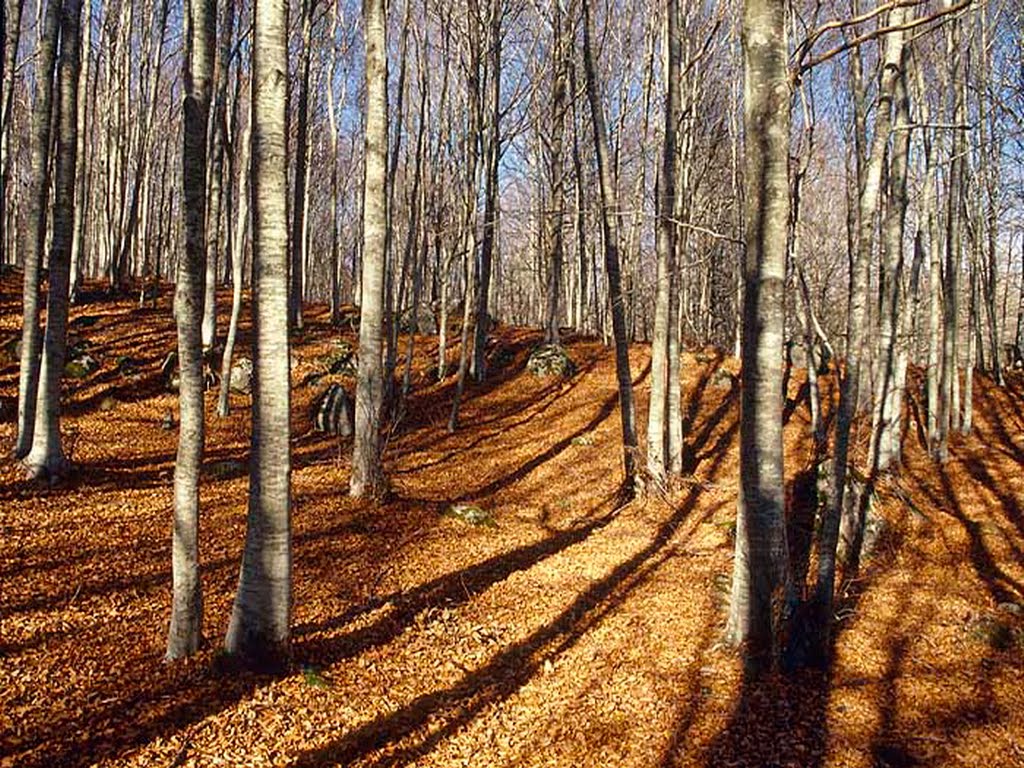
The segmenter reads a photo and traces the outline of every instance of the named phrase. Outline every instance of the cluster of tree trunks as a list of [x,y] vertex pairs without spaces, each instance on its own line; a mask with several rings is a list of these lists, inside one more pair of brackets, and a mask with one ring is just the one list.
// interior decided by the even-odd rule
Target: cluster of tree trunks
[[[663,0],[627,9],[622,36],[603,34],[617,20],[588,0],[539,6],[510,0],[465,0],[464,5],[406,0],[391,14],[383,0],[362,3],[364,99],[354,129],[345,95],[356,26],[336,1],[297,0],[297,67],[289,71],[289,1],[256,0],[251,7],[186,0],[180,106],[167,73],[170,3],[96,5],[88,0],[40,1],[30,77],[18,77],[24,2],[4,1],[0,235],[5,260],[24,268],[17,452],[34,476],[58,482],[71,468],[59,430],[69,302],[82,299],[85,277],[104,279],[111,291],[139,288],[142,305],[168,277],[173,280],[180,380],[180,431],[175,473],[169,659],[194,653],[202,641],[199,489],[205,434],[204,367],[218,346],[217,288],[228,281],[233,289],[217,412],[225,417],[245,286],[251,287],[254,386],[248,530],[227,648],[262,662],[286,658],[290,609],[289,333],[303,330],[303,301],[327,299],[334,323],[359,312],[359,339],[350,494],[377,499],[387,492],[383,431],[400,423],[412,384],[412,360],[425,317],[438,335],[437,378],[452,381],[448,430],[457,430],[466,393],[487,376],[493,318],[536,325],[547,344],[561,345],[567,326],[615,345],[625,491],[670,491],[683,470],[681,355],[684,342],[739,346],[743,368],[740,431],[741,480],[728,636],[747,649],[752,669],[772,668],[799,596],[809,592],[819,650],[827,650],[837,577],[854,570],[874,485],[900,466],[908,369],[919,358],[926,362],[926,435],[936,460],[948,459],[952,434],[970,431],[975,368],[1002,384],[1009,280],[999,278],[1001,157],[1006,109],[991,83],[1005,10],[945,0],[935,9],[899,2],[822,22],[820,6],[800,33],[780,0],[743,0],[740,27],[729,28],[727,11],[684,0]],[[831,491],[822,515],[813,586],[791,574],[786,538],[782,417],[789,348],[803,346],[815,460],[831,455]],[[815,131],[817,71],[841,58],[850,89],[841,96],[850,113],[844,267],[815,254],[813,218],[822,207],[806,193],[829,137]],[[638,445],[629,343],[651,341],[651,381],[644,457]],[[817,376],[832,365],[840,396],[830,435]],[[533,22],[538,63],[526,60],[516,40]],[[21,135],[16,92],[20,82],[33,92]],[[510,182],[509,152],[528,169],[523,183]],[[849,504],[849,475],[866,478],[866,489]],[[859,423],[870,424],[866,452],[856,450]],[[832,284],[849,277],[839,313]],[[1015,354],[1019,358],[1024,312],[1018,308]],[[743,115],[721,104],[737,102],[741,70]],[[389,99],[389,57],[398,59]],[[397,51],[388,46],[390,27],[398,28]]]

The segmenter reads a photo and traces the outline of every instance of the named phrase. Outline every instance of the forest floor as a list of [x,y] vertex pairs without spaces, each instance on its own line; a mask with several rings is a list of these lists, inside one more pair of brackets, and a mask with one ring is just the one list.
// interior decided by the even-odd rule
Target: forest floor
[[[161,428],[177,399],[163,388],[158,367],[176,342],[166,294],[155,309],[105,299],[72,309],[73,333],[89,340],[100,370],[66,386],[63,425],[78,473],[64,487],[40,488],[9,458],[0,463],[0,766],[61,766],[988,766],[1024,766],[1024,395],[1024,379],[1015,374],[1005,389],[977,380],[974,435],[954,438],[950,462],[938,467],[921,450],[920,401],[910,400],[905,468],[878,496],[889,526],[880,548],[844,594],[831,671],[746,683],[737,656],[721,645],[738,482],[738,362],[708,354],[687,354],[683,365],[687,481],[667,498],[619,506],[620,437],[613,355],[594,340],[570,339],[567,345],[580,370],[571,380],[537,379],[523,369],[537,332],[499,327],[489,382],[469,388],[458,433],[444,430],[453,386],[428,379],[436,338],[420,339],[409,411],[387,441],[386,466],[394,496],[380,507],[348,499],[348,446],[312,431],[310,404],[325,383],[303,384],[338,336],[320,309],[307,314],[308,329],[293,345],[294,665],[286,675],[260,676],[232,669],[219,653],[233,597],[245,530],[249,397],[232,396],[232,416],[217,419],[210,392],[201,531],[206,646],[192,661],[163,662],[170,601],[170,539],[175,431]],[[793,373],[786,411],[787,475],[797,489],[808,464],[807,407],[799,373]],[[0,369],[0,450],[7,457],[13,444],[18,365],[7,360]],[[0,282],[0,343],[20,330],[20,283],[11,275]],[[630,351],[640,414],[646,413],[650,350],[639,344]],[[472,502],[494,515],[495,527],[476,527],[441,514],[454,502]]]

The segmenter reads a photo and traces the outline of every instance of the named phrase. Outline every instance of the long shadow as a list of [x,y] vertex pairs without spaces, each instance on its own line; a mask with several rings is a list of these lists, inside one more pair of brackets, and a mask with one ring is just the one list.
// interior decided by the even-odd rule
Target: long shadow
[[[740,387],[734,380],[729,391],[703,424],[699,432],[684,437],[682,464],[683,475],[693,474],[702,461],[706,458],[719,455],[728,444],[738,429],[739,421],[738,416],[730,426],[711,446],[706,446],[707,440],[734,406],[738,398]],[[704,445],[704,450],[697,451]]]
[[[457,499],[461,501],[487,497],[524,478],[532,472],[564,451],[578,438],[591,432],[615,412],[619,403],[619,396],[617,391],[606,399],[595,416],[579,429],[563,438],[544,451],[538,454],[511,472],[477,489],[467,492]],[[647,376],[650,370],[649,364],[637,379],[636,386]]]
[[[89,583],[69,584],[59,591],[40,594],[18,602],[3,603],[2,607],[6,615],[43,610],[58,610],[77,600],[110,595],[128,591],[137,592],[147,592],[167,586],[171,576],[169,567],[164,567],[157,571],[133,574],[128,576]],[[238,558],[232,557],[203,561],[202,568],[204,578],[215,573],[221,569],[237,564]]]
[[[882,689],[878,698],[879,722],[872,739],[870,749],[875,765],[888,768],[905,768],[935,764],[937,757],[933,750],[922,750],[922,746],[929,743],[900,734],[898,701],[899,683],[905,661],[914,655],[914,644],[920,634],[920,627],[931,620],[936,612],[937,603],[926,603],[924,615],[911,612],[910,605],[912,592],[904,591],[895,612],[896,618],[888,634],[891,638],[888,643],[886,668],[881,681]],[[930,730],[937,733],[963,732],[966,726],[989,724],[1006,715],[994,706],[992,675],[1001,662],[987,655],[974,671],[971,694],[960,697],[959,703],[952,708],[940,704],[941,710],[928,712],[914,711],[915,719],[925,717]],[[956,660],[954,665],[960,672],[965,661]],[[934,674],[940,678],[943,674],[942,669],[935,669]]]
[[[541,627],[526,638],[503,650],[482,667],[468,674],[450,688],[421,695],[394,713],[376,718],[323,747],[304,753],[292,764],[298,768],[332,764],[348,765],[377,750],[390,747],[373,765],[405,765],[425,754],[467,724],[486,707],[507,699],[536,675],[545,662],[571,649],[582,635],[597,625],[635,590],[649,579],[655,571],[675,550],[666,546],[682,522],[689,516],[699,498],[699,489],[695,486],[681,506],[661,525],[650,543],[580,595],[572,604],[550,623]],[[433,731],[418,734],[440,716],[445,723]],[[414,743],[400,745],[407,738]]]
[[[897,683],[910,645],[910,639],[905,631],[897,633],[888,643],[886,668],[882,683],[883,689],[879,698],[879,723],[872,740],[871,751],[876,766],[913,766],[918,764],[907,744],[897,737],[898,705]],[[895,614],[899,617],[904,617],[909,609],[910,591],[904,591],[899,598],[899,608]],[[895,628],[891,628],[888,634],[892,635]]]
[[[57,718],[18,744],[26,766],[75,766],[89,764],[102,758],[116,758],[165,734],[181,730],[237,703],[276,678],[192,663],[173,667],[156,679],[144,679],[141,686],[127,686],[120,676],[112,676],[90,691],[89,700],[103,702],[93,708],[90,721],[128,724],[109,733],[83,733],[78,742],[51,742],[53,734],[72,728],[69,718]],[[466,589],[483,590],[513,565],[526,568],[531,555],[536,562],[583,539],[608,523],[615,513],[610,513],[583,526],[563,533],[560,538],[538,543],[531,553],[520,552],[509,565],[500,564],[500,556],[463,571],[457,572],[396,598],[403,615],[414,616],[439,601],[464,598]],[[393,621],[375,624],[375,630],[344,637],[337,643],[296,642],[297,658],[314,658],[325,664],[350,656],[356,648],[369,648],[393,639],[402,628]],[[83,588],[78,597],[116,593],[126,589],[150,589],[166,586],[170,574],[164,571],[126,580],[116,580]],[[204,562],[204,579],[237,565],[237,557]],[[46,601],[54,607],[75,597],[74,590],[66,590]],[[296,535],[297,543],[322,538],[324,531]],[[316,630],[308,627],[299,629],[308,633]],[[143,661],[147,665],[156,663],[156,659]],[[33,603],[18,608],[38,607]]]
[[361,605],[353,607],[339,616],[316,625],[301,625],[295,628],[296,637],[334,629],[347,624],[359,616],[383,606],[391,606],[388,615],[366,628],[336,638],[297,641],[297,654],[304,659],[318,660],[326,656],[334,661],[356,655],[367,649],[386,644],[412,624],[417,614],[429,607],[439,605],[449,606],[468,602],[474,596],[518,571],[526,570],[546,559],[584,540],[610,523],[617,514],[614,510],[582,526],[565,531],[509,552],[503,552],[463,570],[447,574],[408,591],[401,591],[374,598]]
[[701,369],[701,373],[693,389],[688,395],[687,406],[682,418],[682,434],[687,435],[693,427],[700,411],[700,407],[709,383],[716,372],[720,367],[724,357],[723,353],[719,350],[715,350],[715,354],[711,361],[705,364]]
[[[532,393],[507,405],[488,419],[474,422],[473,427],[477,430],[495,423],[500,424],[499,428],[482,433],[466,444],[457,446],[438,458],[403,469],[391,471],[393,475],[410,474],[444,464],[459,455],[468,452],[500,435],[532,422],[542,415],[557,402],[567,392],[556,382],[547,385],[538,393]],[[404,453],[415,453],[422,450],[424,442],[437,440],[436,435],[429,435],[426,439],[404,446]],[[521,413],[530,406],[539,403],[539,407],[530,411],[524,416],[511,423],[501,423],[512,416]],[[585,375],[594,366],[592,361],[588,366],[577,374],[577,378],[570,384],[570,389],[578,385],[580,376]]]
[[[597,413],[583,426],[560,440],[515,469],[481,487],[471,490],[451,500],[456,501],[465,501],[487,497],[523,479],[536,469],[554,458],[571,446],[575,440],[593,431],[616,411],[618,404],[618,391],[605,399]],[[462,452],[465,448],[459,448],[443,459],[425,464],[417,465],[414,469],[418,471],[430,466],[434,463],[442,463],[452,456]],[[649,363],[635,379],[634,386],[639,386],[650,373]],[[529,422],[536,414],[525,418],[500,431],[504,432]],[[552,402],[558,401],[555,397]]]
[[[72,472],[65,483],[52,487],[45,487],[35,480],[25,479],[0,487],[0,501],[22,499],[28,497],[56,497],[87,488],[114,488],[140,490],[162,487],[169,488],[172,481],[174,455],[155,457],[145,462],[109,460],[87,463],[73,463]],[[225,481],[247,476],[248,470],[247,460],[249,452],[230,447],[208,451],[204,455],[202,483]]]
[[[1008,484],[1004,481],[998,481],[981,461],[973,458],[969,458],[963,461],[963,466],[974,481],[994,494],[1000,502],[1001,510],[1020,535],[1024,536],[1024,514],[1012,492],[1006,490]],[[1015,557],[1019,565],[1024,566],[1024,554],[1016,544],[1007,536],[1004,541]]]
[[704,664],[704,658],[709,650],[717,628],[715,620],[707,620],[699,644],[699,650],[695,659],[691,664],[691,671],[686,691],[680,695],[680,700],[685,701],[685,705],[679,708],[676,713],[670,738],[663,752],[662,758],[659,763],[660,768],[673,768],[686,757],[689,733],[700,710],[700,706],[706,700],[707,690],[702,680],[700,671]]
[[[734,710],[726,726],[713,740],[706,755],[705,764],[711,768],[723,765],[754,766],[781,766],[798,765],[802,768],[818,768],[824,765],[829,735],[827,709],[833,683],[832,663],[838,638],[844,629],[843,624],[833,624],[825,659],[819,661],[816,647],[820,621],[813,602],[800,603],[790,625],[783,656],[784,672],[758,677],[745,674]],[[798,533],[796,541],[789,540],[795,582],[806,569],[813,532],[814,509],[803,503],[813,496],[806,491],[816,482],[815,467],[795,475],[787,489],[787,534]],[[854,614],[864,594],[881,574],[898,565],[894,554],[903,546],[903,533],[897,528],[887,530],[884,542],[877,544],[868,569],[860,573],[857,581],[843,584],[835,608],[835,614]],[[810,530],[798,530],[810,521]]]
[[950,478],[943,465],[937,463],[936,468],[951,516],[957,520],[969,537],[969,549],[971,564],[977,576],[983,581],[994,600],[998,603],[1014,601],[1024,594],[1024,586],[1006,574],[998,565],[985,544],[980,524],[965,515]]
[[824,764],[828,735],[826,714],[831,681],[831,673],[815,670],[802,670],[788,677],[774,676],[757,679],[744,679],[735,709],[727,725],[713,740],[709,747],[704,764],[712,768],[729,765],[770,767],[797,766],[804,768],[818,768]]
[[[923,450],[928,450],[928,442],[925,430],[927,421],[924,408],[917,395],[918,388],[908,385],[905,388],[905,400],[907,404],[907,410],[916,425],[916,436],[919,447]],[[904,444],[906,444],[906,435],[904,435]],[[909,429],[909,423],[904,427]]]

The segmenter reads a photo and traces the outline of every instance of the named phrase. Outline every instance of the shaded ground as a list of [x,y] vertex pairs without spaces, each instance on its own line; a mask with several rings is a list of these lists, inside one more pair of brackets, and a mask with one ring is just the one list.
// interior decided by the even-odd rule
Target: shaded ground
[[[1024,765],[1021,622],[1007,603],[1024,604],[1024,383],[1017,377],[1004,392],[979,382],[976,436],[954,442],[952,460],[940,471],[921,453],[916,425],[909,425],[907,470],[881,497],[892,532],[848,594],[832,673],[746,686],[734,655],[718,646],[736,497],[738,391],[735,360],[687,356],[684,367],[687,459],[694,476],[671,499],[616,509],[619,461],[614,362],[608,350],[589,340],[569,344],[581,372],[568,383],[535,379],[522,371],[535,333],[501,329],[492,383],[469,390],[460,433],[444,433],[451,388],[426,378],[436,343],[424,338],[417,360],[417,387],[406,417],[388,441],[387,464],[396,498],[380,509],[347,499],[348,454],[336,441],[310,433],[310,402],[324,384],[302,385],[335,335],[317,314],[294,353],[295,669],[275,680],[231,671],[219,659],[243,541],[246,485],[245,462],[248,397],[233,397],[233,416],[217,420],[211,392],[202,538],[207,647],[195,660],[168,666],[161,661],[169,610],[170,485],[176,437],[159,423],[176,405],[156,375],[174,340],[166,299],[156,309],[136,310],[132,302],[90,304],[71,313],[98,319],[78,332],[94,342],[102,368],[88,380],[68,384],[65,426],[81,473],[69,487],[40,491],[8,460],[0,468],[0,766],[211,766],[415,765],[430,766],[865,766]],[[787,465],[794,478],[807,462],[806,407],[794,375],[787,425]],[[16,366],[0,367],[0,451],[12,446]],[[455,500],[471,501],[495,513],[497,528],[473,528],[438,514]],[[19,328],[18,284],[0,283],[0,342]],[[632,354],[642,413],[646,403],[648,352],[640,346]],[[138,360],[138,378],[125,378],[115,370],[123,354]]]

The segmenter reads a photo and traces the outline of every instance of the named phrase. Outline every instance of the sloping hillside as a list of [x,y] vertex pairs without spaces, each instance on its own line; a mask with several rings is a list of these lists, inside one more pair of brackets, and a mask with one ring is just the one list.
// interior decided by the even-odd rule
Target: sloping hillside
[[[689,480],[668,498],[619,506],[619,430],[613,355],[594,340],[572,340],[568,346],[580,372],[569,381],[538,379],[525,372],[525,358],[538,333],[499,328],[489,383],[469,389],[459,433],[444,431],[452,384],[431,381],[436,339],[419,340],[412,401],[388,440],[386,462],[394,497],[378,509],[347,499],[349,453],[342,443],[311,431],[310,404],[331,378],[317,379],[338,335],[316,311],[294,349],[294,667],[284,677],[258,677],[231,668],[220,654],[244,536],[248,397],[234,395],[232,416],[218,420],[208,395],[208,448],[202,494],[202,545],[206,649],[194,660],[167,666],[162,660],[169,603],[171,478],[177,434],[163,423],[176,406],[158,371],[175,338],[166,297],[157,308],[137,309],[133,301],[91,303],[73,310],[73,329],[102,367],[67,387],[64,428],[80,472],[68,487],[39,488],[9,459],[0,470],[0,766],[208,766],[418,765],[427,766],[907,766],[1024,765],[1024,380],[1015,375],[1003,391],[977,381],[976,433],[954,441],[951,462],[939,469],[920,450],[917,401],[910,402],[906,471],[879,495],[888,533],[843,602],[834,670],[744,687],[735,655],[719,646],[737,488],[738,364],[729,358],[685,356],[684,411]],[[795,373],[786,410],[788,471],[795,479],[808,462],[806,405]],[[0,447],[8,455],[13,441],[17,365],[2,361]],[[0,342],[20,329],[20,286],[7,277],[0,300]],[[495,526],[473,526],[443,514],[454,502],[472,503],[493,516]],[[631,351],[641,414],[646,402],[649,355],[640,345]]]

